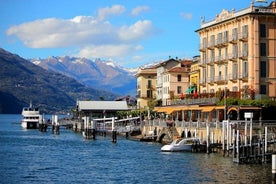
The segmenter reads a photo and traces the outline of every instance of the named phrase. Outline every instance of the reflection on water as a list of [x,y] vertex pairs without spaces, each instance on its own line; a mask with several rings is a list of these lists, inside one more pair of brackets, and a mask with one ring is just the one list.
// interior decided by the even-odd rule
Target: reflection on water
[[0,115],[0,175],[1,183],[108,183],[271,183],[271,165],[240,165],[233,163],[230,157],[225,158],[219,155],[215,154],[172,153],[160,152],[161,144],[130,141],[123,138],[119,138],[117,143],[113,144],[110,137],[104,137],[98,136],[96,140],[84,140],[81,135],[65,129],[61,129],[60,135],[51,134],[51,130],[43,134],[37,130],[33,130],[23,131],[19,123],[21,117],[17,115]]

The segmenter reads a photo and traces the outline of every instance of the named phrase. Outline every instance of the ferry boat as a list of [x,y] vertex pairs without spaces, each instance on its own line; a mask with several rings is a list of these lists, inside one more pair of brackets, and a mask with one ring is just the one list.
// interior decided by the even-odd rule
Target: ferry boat
[[37,129],[39,125],[40,122],[42,122],[42,115],[40,115],[40,113],[37,107],[33,107],[31,103],[29,107],[24,107],[22,111],[22,117],[23,115],[21,122],[21,126],[26,129]]

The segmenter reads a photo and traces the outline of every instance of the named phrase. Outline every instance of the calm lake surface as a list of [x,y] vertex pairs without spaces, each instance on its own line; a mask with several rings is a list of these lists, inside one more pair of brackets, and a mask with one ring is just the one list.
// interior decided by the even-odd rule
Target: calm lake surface
[[233,163],[231,158],[225,158],[218,154],[172,153],[164,153],[160,151],[162,145],[155,143],[147,143],[127,140],[122,137],[118,137],[117,143],[111,143],[111,137],[97,136],[97,140],[85,140],[81,135],[69,130],[62,128],[59,135],[52,134],[50,130],[43,133],[36,130],[22,130],[20,123],[21,115],[0,115],[0,183],[97,183],[271,183],[271,164],[257,165],[240,165]]

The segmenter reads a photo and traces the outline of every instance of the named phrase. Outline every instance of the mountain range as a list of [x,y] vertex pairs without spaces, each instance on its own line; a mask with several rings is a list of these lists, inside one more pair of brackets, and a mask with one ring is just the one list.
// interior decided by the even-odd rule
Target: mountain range
[[[97,100],[101,99],[108,100],[113,100],[119,96],[118,94],[105,90],[96,89],[83,84],[74,79],[51,70],[47,70],[17,55],[0,48],[0,113],[21,113],[22,107],[27,105],[31,102],[36,106],[38,106],[42,112],[48,113],[53,112],[67,111],[74,107],[77,100]],[[75,65],[76,69],[77,65]]]
[[136,77],[134,76],[137,71],[136,69],[127,69],[115,64],[111,61],[104,61],[100,59],[97,59],[94,61],[84,58],[72,57],[67,56],[59,57],[52,57],[54,56],[44,59],[31,59],[30,61],[35,64],[49,71],[53,71],[67,76],[75,79],[81,83],[87,86],[101,90],[104,90],[121,95],[135,96],[136,92]]

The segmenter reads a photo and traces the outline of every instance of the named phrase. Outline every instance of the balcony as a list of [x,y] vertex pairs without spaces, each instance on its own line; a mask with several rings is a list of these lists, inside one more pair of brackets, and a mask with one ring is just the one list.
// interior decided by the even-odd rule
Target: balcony
[[238,55],[237,53],[233,53],[228,55],[228,59],[232,61],[237,61]]
[[243,81],[248,81],[248,72],[244,72],[241,74],[239,74],[239,79]]
[[215,57],[209,57],[211,58],[207,59],[207,64],[210,65],[214,65]]
[[138,95],[140,94],[136,95],[136,98],[149,99],[153,99],[153,95],[142,94]]
[[215,41],[213,40],[214,41],[210,41],[208,44],[208,49],[213,50],[215,49]]
[[205,86],[206,86],[206,79],[200,79],[199,82],[200,85]]
[[147,85],[147,87],[146,85],[147,89],[155,89],[153,85]]
[[199,65],[203,67],[205,66],[207,62],[206,59],[201,59]]
[[210,85],[214,84],[215,80],[215,77],[213,75],[212,77],[210,77],[207,79],[207,83],[211,84]]
[[222,56],[217,56],[215,59],[215,63],[217,64],[221,64],[229,62],[228,61],[229,56],[227,55],[222,55],[224,56],[220,55]]
[[220,76],[216,76],[215,79],[215,83],[220,84],[226,84],[228,80],[228,77],[226,76],[218,75]]
[[238,74],[236,73],[232,73],[234,74],[229,74],[229,80],[233,82],[236,81],[237,81],[238,77]]
[[229,42],[233,44],[236,44],[238,40],[238,36],[234,34],[235,35],[231,35],[229,39]]
[[205,52],[207,47],[207,45],[205,44],[200,44],[199,49],[201,52]]
[[247,32],[243,32],[243,33],[239,35],[239,40],[244,42],[247,41],[248,41],[248,33]]
[[248,52],[247,51],[243,51],[239,53],[239,58],[244,60],[248,58]]

